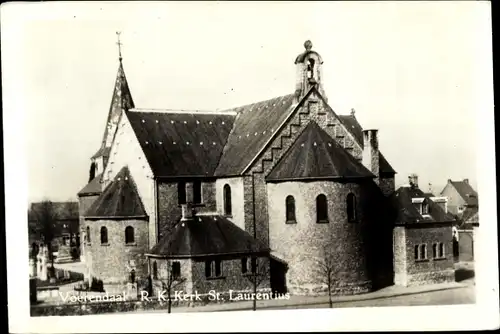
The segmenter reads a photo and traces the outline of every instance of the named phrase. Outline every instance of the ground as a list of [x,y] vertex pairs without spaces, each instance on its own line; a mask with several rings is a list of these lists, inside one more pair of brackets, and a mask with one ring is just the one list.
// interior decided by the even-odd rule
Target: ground
[[[456,263],[456,282],[409,287],[392,286],[370,293],[351,296],[333,296],[333,308],[360,307],[406,306],[468,304],[475,303],[475,290],[474,267],[473,263]],[[261,310],[280,309],[317,308],[329,308],[328,296],[314,297],[291,296],[289,300],[265,300],[257,302],[257,309]],[[233,302],[217,304],[212,303],[202,306],[191,307],[185,306],[172,307],[172,312],[176,313],[189,312],[203,312],[252,310],[252,301],[243,302]],[[78,263],[58,265],[69,270],[69,266],[74,270],[78,269]],[[61,287],[60,291],[71,291],[74,283]],[[150,311],[142,311],[145,313],[166,312],[165,309]]]

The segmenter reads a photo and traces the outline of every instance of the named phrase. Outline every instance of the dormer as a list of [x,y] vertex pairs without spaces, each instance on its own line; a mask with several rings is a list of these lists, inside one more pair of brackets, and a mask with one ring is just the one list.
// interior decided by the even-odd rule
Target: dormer
[[311,87],[316,86],[322,95],[324,95],[323,86],[321,81],[322,79],[322,67],[323,61],[321,57],[317,52],[312,50],[312,42],[308,40],[304,43],[305,51],[297,56],[295,61],[296,69],[296,86],[295,93],[298,99],[304,96],[308,92]]
[[412,203],[421,215],[425,217],[428,216],[430,216],[430,210],[428,200],[424,197],[421,197],[417,198],[412,198]]

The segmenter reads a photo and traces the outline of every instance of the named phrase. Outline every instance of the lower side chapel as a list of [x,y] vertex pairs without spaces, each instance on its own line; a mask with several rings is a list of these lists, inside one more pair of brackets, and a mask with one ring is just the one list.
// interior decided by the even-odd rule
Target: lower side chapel
[[391,284],[409,285],[453,280],[452,229],[454,218],[447,213],[446,200],[428,196],[419,189],[416,178],[410,179],[409,185],[395,189],[395,171],[379,149],[378,130],[362,129],[353,111],[348,115],[338,115],[328,104],[322,82],[322,59],[307,40],[304,51],[295,58],[296,75],[295,90],[290,94],[228,110],[211,112],[193,111],[151,110],[136,108],[126,78],[121,58],[101,147],[92,157],[88,183],[78,194],[80,206],[81,260],[86,263],[86,280],[100,279],[106,287],[132,285],[139,289],[146,280],[155,292],[173,287],[186,293],[216,291],[252,291],[255,282],[259,290],[295,294],[323,294],[330,288],[336,294],[364,293]]

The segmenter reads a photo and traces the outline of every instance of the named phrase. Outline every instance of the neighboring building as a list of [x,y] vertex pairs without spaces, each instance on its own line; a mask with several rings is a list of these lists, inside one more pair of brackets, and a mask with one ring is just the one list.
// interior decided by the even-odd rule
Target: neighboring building
[[[53,250],[56,251],[59,245],[76,246],[79,242],[79,227],[78,206],[78,202],[50,202],[53,210],[54,218],[53,235],[54,233],[53,246]],[[30,247],[34,243],[38,243],[43,242],[42,227],[39,221],[40,214],[43,203],[41,202],[35,202],[30,205],[28,212],[28,220],[29,242]]]
[[454,251],[455,259],[459,261],[473,261],[474,257],[474,239],[473,226],[479,223],[479,219],[478,196],[476,191],[470,186],[468,179],[461,181],[453,181],[449,179],[446,185],[440,194],[448,198],[450,212],[454,214],[458,218],[457,223],[454,227],[453,238],[454,236]]
[[[89,278],[95,277],[107,283],[126,283],[132,275],[139,280],[147,276],[162,277],[161,270],[170,261],[177,261],[175,272],[188,275],[203,272],[190,280],[191,288],[230,288],[234,281],[235,289],[246,288],[241,278],[247,257],[268,257],[259,263],[269,263],[268,285],[273,291],[297,294],[317,294],[327,291],[318,264],[325,259],[336,259],[334,292],[339,293],[365,292],[392,281],[392,222],[387,214],[387,199],[394,191],[394,170],[379,150],[378,130],[364,130],[353,115],[337,115],[328,104],[321,79],[323,60],[307,41],[303,52],[295,60],[297,75],[294,93],[228,110],[209,112],[135,109],[125,76],[121,59],[104,139],[98,154],[92,157],[89,184],[79,193],[82,227],[87,237],[83,249]],[[142,204],[134,206],[138,211],[120,213],[120,204],[130,202]],[[127,246],[125,228],[134,227],[135,245]],[[231,275],[224,281],[211,280],[212,270],[217,275]],[[194,217],[186,217],[186,210],[186,205],[193,205]],[[104,226],[108,242],[99,243]]]
[[478,209],[478,194],[471,186],[468,179],[464,179],[463,181],[453,181],[450,179],[448,179],[447,183],[441,192],[441,196],[444,196],[448,198],[448,208],[449,212],[461,218],[467,208],[474,209]]
[[395,219],[394,238],[394,262],[395,284],[406,286],[413,285],[434,283],[454,281],[454,268],[452,227],[456,223],[456,219],[431,197],[426,196],[418,187],[416,176],[412,174],[409,185],[400,187],[392,196]]

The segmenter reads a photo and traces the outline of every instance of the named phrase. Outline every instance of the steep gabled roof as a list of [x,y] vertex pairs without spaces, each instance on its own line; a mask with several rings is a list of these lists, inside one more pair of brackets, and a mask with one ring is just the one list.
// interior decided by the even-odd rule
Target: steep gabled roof
[[331,137],[314,121],[310,121],[296,140],[266,178],[266,180],[271,182],[291,180],[339,179],[344,178],[371,178],[376,177]]
[[259,152],[275,133],[291,112],[295,95],[291,94],[235,108],[230,110],[238,114],[215,173],[216,176],[239,175]]
[[191,220],[185,221],[181,221],[177,223],[171,232],[160,240],[150,251],[149,255],[160,257],[182,257],[186,258],[219,255],[230,255],[260,253],[268,253],[270,249],[254,238],[247,232],[241,229],[223,216],[215,215],[195,215]]
[[[423,191],[418,188],[414,187],[403,186],[394,192],[390,197],[396,224],[418,224],[448,222],[456,222],[455,217],[449,213],[446,213],[444,209],[425,195]],[[425,198],[425,200],[429,206],[429,215],[422,215],[412,202],[412,198]]]
[[99,197],[93,203],[85,213],[84,218],[110,218],[114,219],[119,218],[146,218],[147,215],[142,202],[136,188],[136,186],[130,173],[128,167],[123,167],[118,173],[112,182],[107,186]]
[[469,181],[452,181],[450,180],[449,182],[456,190],[466,203],[471,206],[477,206],[478,204],[478,195],[476,191],[472,188],[468,182]]
[[[363,129],[357,120],[355,116],[351,114],[352,115],[338,115],[341,121],[345,126],[350,133],[352,134],[354,138],[362,148],[364,147],[363,134]],[[379,157],[380,169],[380,173],[392,174],[396,173],[395,171],[385,158],[381,152]]]
[[227,113],[215,113],[193,112],[188,113],[127,111],[126,114],[155,176],[168,176],[172,177],[193,176],[213,176],[235,119],[235,114]]
[[79,191],[77,195],[80,197],[87,196],[98,195],[102,193],[102,183],[101,185],[102,177],[102,173],[96,176],[83,188]]

